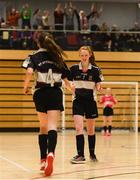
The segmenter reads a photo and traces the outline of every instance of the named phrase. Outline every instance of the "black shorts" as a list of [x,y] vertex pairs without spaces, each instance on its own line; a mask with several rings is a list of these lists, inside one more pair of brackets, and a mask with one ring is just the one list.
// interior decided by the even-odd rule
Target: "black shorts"
[[105,107],[103,110],[103,115],[106,116],[112,116],[114,113],[112,108],[110,107]]
[[88,119],[93,119],[97,117],[98,117],[98,113],[96,101],[95,101],[91,99],[84,99],[76,98],[73,102],[73,115],[79,115],[84,116]]
[[46,114],[48,110],[58,110],[62,111],[64,110],[63,105],[63,94],[61,89],[60,88],[48,87],[44,87],[46,88],[41,88],[35,91],[35,93],[33,95],[33,100],[35,104],[36,110],[39,112],[46,112]]

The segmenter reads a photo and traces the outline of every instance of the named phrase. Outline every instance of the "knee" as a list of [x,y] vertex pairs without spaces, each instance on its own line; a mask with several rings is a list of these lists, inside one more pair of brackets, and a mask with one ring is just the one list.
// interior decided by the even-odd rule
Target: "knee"
[[46,134],[47,132],[48,131],[46,126],[40,126],[40,134]]
[[80,126],[76,126],[76,133],[79,134],[83,134],[83,128]]
[[94,127],[89,127],[91,128],[87,128],[87,134],[90,135],[94,135],[95,134],[95,130]]

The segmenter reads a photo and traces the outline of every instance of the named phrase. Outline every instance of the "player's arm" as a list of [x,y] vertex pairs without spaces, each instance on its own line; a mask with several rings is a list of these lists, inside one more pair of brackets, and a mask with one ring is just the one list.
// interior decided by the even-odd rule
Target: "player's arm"
[[63,80],[67,89],[73,93],[74,93],[75,89],[74,85],[66,78],[63,79]]
[[27,68],[27,69],[24,82],[23,88],[23,92],[24,94],[28,94],[29,92],[29,86],[31,78],[32,78],[33,70],[32,68]]
[[115,96],[113,96],[113,103],[116,104],[117,102],[117,100]]

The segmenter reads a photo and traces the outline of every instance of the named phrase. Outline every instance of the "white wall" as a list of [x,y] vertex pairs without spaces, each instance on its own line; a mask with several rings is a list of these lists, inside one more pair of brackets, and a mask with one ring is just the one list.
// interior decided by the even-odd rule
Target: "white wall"
[[[98,22],[100,24],[103,22],[107,22],[108,25],[111,26],[114,24],[116,24],[122,29],[128,29],[132,27],[135,21],[139,20],[140,15],[140,9],[137,8],[137,1],[135,0],[127,0],[123,1],[123,0],[120,2],[126,2],[124,3],[116,3],[117,0],[114,1],[113,0],[108,0],[108,1],[112,1],[114,2],[106,2],[107,0],[97,0],[99,1],[96,0],[97,3],[97,7],[100,7],[100,5],[103,5],[103,12],[101,17]],[[53,25],[54,20],[53,19],[53,12],[56,6],[57,1],[58,2],[62,2],[63,6],[66,1],[62,0],[43,0],[39,1],[35,0],[30,0],[26,1],[24,0],[20,1],[14,0],[6,0],[8,6],[10,4],[15,7],[19,10],[21,9],[22,5],[24,2],[28,2],[32,7],[33,11],[34,10],[37,8],[41,8],[43,11],[45,8],[49,10],[51,15],[50,20]],[[96,2],[95,1],[87,0],[73,0],[73,4],[77,7],[78,11],[82,9],[86,11],[87,14],[90,10],[90,9],[92,2]],[[132,2],[130,3],[126,3],[127,1]]]

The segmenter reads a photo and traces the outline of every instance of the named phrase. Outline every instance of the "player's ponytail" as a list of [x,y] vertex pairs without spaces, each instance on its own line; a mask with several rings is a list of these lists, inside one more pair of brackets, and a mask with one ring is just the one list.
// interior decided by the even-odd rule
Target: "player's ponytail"
[[40,47],[46,49],[50,54],[51,52],[51,54],[53,58],[53,60],[57,65],[60,69],[65,68],[64,61],[64,57],[66,57],[66,55],[60,46],[56,44],[51,35],[49,34],[42,33],[39,37],[38,39],[38,43]]

